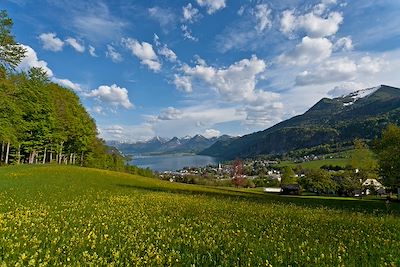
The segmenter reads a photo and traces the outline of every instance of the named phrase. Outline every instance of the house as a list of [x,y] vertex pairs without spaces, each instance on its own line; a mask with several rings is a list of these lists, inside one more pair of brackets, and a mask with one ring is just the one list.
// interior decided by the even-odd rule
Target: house
[[363,188],[366,188],[365,193],[365,195],[367,195],[371,194],[371,188],[374,188],[377,193],[381,194],[385,194],[385,189],[383,185],[378,181],[375,179],[366,179],[362,184]]

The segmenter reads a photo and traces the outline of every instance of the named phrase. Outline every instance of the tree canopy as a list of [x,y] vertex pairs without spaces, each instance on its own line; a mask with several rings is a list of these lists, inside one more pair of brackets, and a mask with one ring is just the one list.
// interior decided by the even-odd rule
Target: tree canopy
[[7,13],[5,10],[1,10],[0,13],[0,64],[2,68],[9,69],[15,69],[21,61],[25,55],[26,51],[21,45],[16,42],[14,37],[11,33],[12,25],[13,27],[13,22],[11,18],[9,18]]
[[385,185],[388,186],[394,190],[396,188],[400,188],[400,127],[399,127],[391,123],[383,133],[382,137],[375,142],[374,150],[377,155],[379,167],[379,172],[383,179]]

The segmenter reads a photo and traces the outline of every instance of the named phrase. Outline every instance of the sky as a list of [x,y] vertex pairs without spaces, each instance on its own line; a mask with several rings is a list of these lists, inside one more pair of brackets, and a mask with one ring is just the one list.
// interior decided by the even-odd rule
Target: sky
[[0,9],[5,9],[14,22],[13,32],[17,41],[27,49],[26,56],[17,69],[24,72],[32,67],[42,67],[52,80],[76,92],[87,110],[95,120],[101,137],[107,140],[130,142],[147,140],[155,136],[168,138],[199,134],[210,137],[226,134],[236,136],[263,130],[281,121],[304,112],[323,97],[336,97],[361,89],[384,84],[400,88],[400,0],[320,0],[316,1],[282,0],[92,0],[79,1],[58,0],[1,0]]

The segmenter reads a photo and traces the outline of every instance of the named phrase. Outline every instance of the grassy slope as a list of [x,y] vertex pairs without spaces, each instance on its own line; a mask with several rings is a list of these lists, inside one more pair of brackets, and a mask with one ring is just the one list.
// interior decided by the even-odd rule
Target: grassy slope
[[346,167],[346,165],[350,164],[350,160],[345,158],[334,158],[332,159],[316,160],[300,163],[296,163],[289,161],[283,161],[278,164],[278,166],[289,166],[293,168],[297,166],[297,165],[301,165],[303,168],[310,169],[319,169],[321,166],[326,165],[331,165],[336,166]]
[[386,205],[381,201],[284,197],[243,190],[220,189],[172,183],[108,171],[61,166],[13,166],[0,169],[0,261],[14,265],[18,262],[23,265],[45,263],[52,265],[62,264],[91,263],[95,265],[119,264],[156,265],[222,265],[229,266],[249,264],[298,265],[380,265],[386,263],[400,265],[400,241],[399,204]]

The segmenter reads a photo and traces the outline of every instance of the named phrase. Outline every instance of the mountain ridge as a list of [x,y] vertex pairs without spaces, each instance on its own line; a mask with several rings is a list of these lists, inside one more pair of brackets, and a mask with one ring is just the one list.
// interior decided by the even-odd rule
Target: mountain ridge
[[[231,159],[238,157],[244,158],[255,156],[262,154],[282,154],[297,149],[308,148],[323,144],[331,144],[337,142],[341,142],[352,141],[356,138],[372,139],[379,136],[388,123],[400,124],[400,89],[395,87],[384,85],[381,86],[359,90],[348,95],[334,98],[323,98],[303,114],[295,116],[264,130],[246,135],[238,138],[216,143],[210,147],[200,152],[200,154]],[[359,98],[360,92],[364,92],[368,90],[374,91]]]

